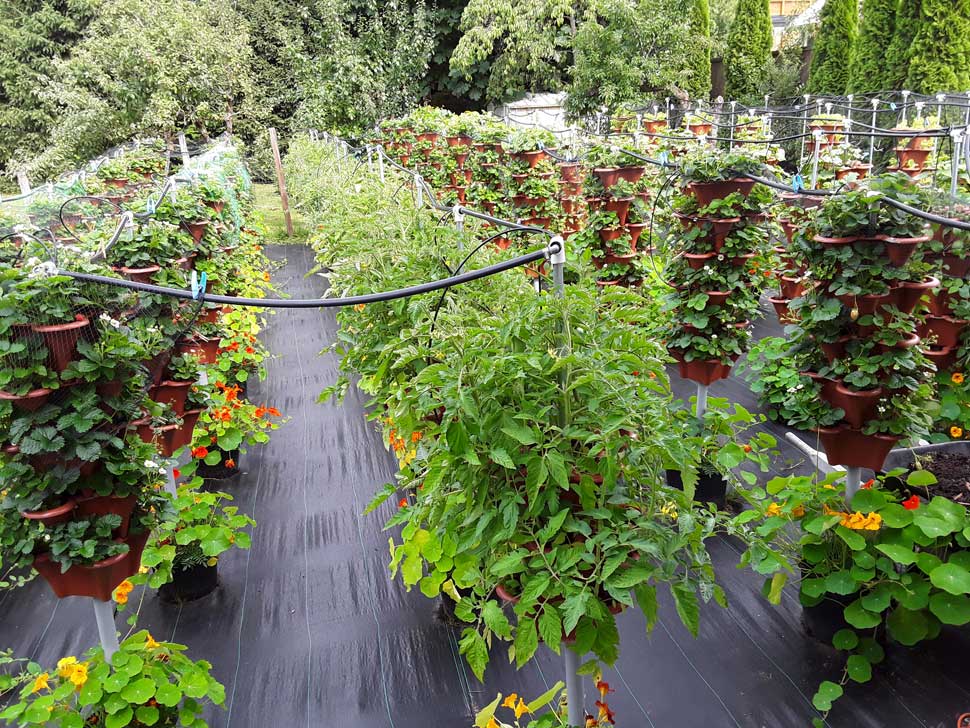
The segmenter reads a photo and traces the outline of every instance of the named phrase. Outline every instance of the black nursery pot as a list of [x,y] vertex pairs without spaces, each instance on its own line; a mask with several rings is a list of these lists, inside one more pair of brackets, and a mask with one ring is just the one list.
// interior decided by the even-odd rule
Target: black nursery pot
[[178,604],[195,600],[203,597],[215,590],[218,585],[218,564],[211,566],[204,564],[184,569],[173,569],[173,581],[162,586],[159,590],[159,596],[163,602]]
[[[232,478],[239,475],[240,471],[239,460],[240,462],[240,453],[239,449],[226,452],[221,452],[221,457],[220,462],[216,465],[208,465],[201,461],[197,464],[196,474],[206,480],[222,480]],[[236,467],[230,468],[227,467],[223,464],[230,459],[234,461]]]
[[[727,482],[718,472],[708,473],[701,470],[695,488],[694,501],[701,503],[714,503],[717,508],[723,509],[725,505],[727,488]],[[668,486],[683,491],[683,483],[680,470],[666,470],[666,478]]]

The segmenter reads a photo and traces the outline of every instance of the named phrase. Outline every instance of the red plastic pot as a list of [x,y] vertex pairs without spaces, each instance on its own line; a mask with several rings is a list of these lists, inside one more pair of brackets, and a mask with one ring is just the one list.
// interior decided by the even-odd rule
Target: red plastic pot
[[870,420],[875,417],[878,403],[885,391],[880,387],[871,390],[853,391],[838,382],[825,398],[831,405],[844,411],[844,420],[853,428],[860,429]]
[[906,169],[922,170],[925,165],[927,159],[931,153],[931,150],[926,149],[896,148],[895,153],[900,167]]
[[580,172],[580,165],[577,163],[562,163],[559,165],[560,175],[565,182],[575,184],[581,182]]
[[582,183],[563,182],[560,186],[561,195],[569,197],[577,196],[582,194]]
[[824,246],[840,246],[850,244],[855,242],[860,239],[858,236],[836,237],[828,237],[815,234],[813,238],[814,241]]
[[697,136],[710,136],[713,126],[711,123],[703,122],[701,123],[696,123],[688,124],[688,128],[693,135]]
[[695,254],[685,253],[684,256],[690,268],[697,270],[701,269],[712,259],[716,257],[716,253]]
[[720,306],[724,304],[731,294],[731,291],[704,291],[708,298],[708,305]]
[[561,200],[562,211],[566,215],[573,215],[580,211],[580,205],[578,200],[571,198],[565,198]]
[[896,267],[900,267],[906,263],[919,245],[928,242],[931,238],[928,236],[923,236],[912,238],[898,238],[890,236],[879,235],[874,238],[885,245],[888,257],[891,263]]
[[632,253],[624,255],[615,255],[607,253],[604,257],[603,260],[605,264],[610,264],[633,265],[633,263],[637,257],[637,253]]
[[624,229],[620,227],[615,227],[613,228],[603,228],[598,231],[600,239],[605,243],[618,239],[623,235]]
[[707,225],[710,226],[710,231],[706,236],[706,240],[712,243],[715,252],[719,252],[727,237],[733,230],[736,224],[740,222],[740,217],[732,218],[708,218],[694,217],[674,212],[674,216],[678,218],[685,227],[705,229]]
[[848,336],[844,336],[833,342],[819,342],[819,346],[826,359],[830,364],[837,359],[842,358],[845,354],[847,344],[852,338]]
[[586,202],[589,209],[591,213],[599,211],[604,208],[605,204],[605,199],[600,197],[586,197]]
[[931,276],[921,282],[903,282],[891,288],[888,302],[894,305],[906,314],[912,313],[921,298],[933,289],[939,287],[940,281],[936,278]]
[[956,364],[957,358],[957,348],[945,347],[941,348],[935,347],[926,347],[923,351],[924,355],[936,366],[937,371],[946,371]]
[[900,438],[896,436],[884,435],[865,435],[860,430],[851,428],[847,424],[831,428],[818,428],[818,433],[829,464],[868,468],[875,471],[881,470],[886,457]]
[[117,537],[124,538],[128,533],[131,516],[137,503],[137,496],[133,495],[124,497],[106,496],[94,496],[77,498],[75,516],[79,518],[92,517],[98,517],[111,514],[120,516],[122,520],[120,525],[116,532]]
[[644,130],[650,134],[656,134],[667,128],[667,122],[664,120],[644,120],[643,122]]
[[769,301],[774,308],[780,323],[785,324],[792,323],[797,320],[797,316],[790,309],[790,300],[783,298],[773,298],[769,297]]
[[627,223],[626,228],[631,237],[631,249],[635,251],[638,243],[644,230],[646,229],[647,225],[646,223]]
[[204,364],[214,364],[217,358],[219,341],[215,339],[206,340],[191,338],[180,340],[176,345],[177,352],[184,355],[189,354],[195,356]]
[[779,282],[781,297],[791,300],[800,297],[805,291],[804,280],[789,277],[781,276]]
[[473,140],[468,135],[460,134],[461,135],[449,136],[446,140],[449,147],[470,146]]
[[793,242],[793,237],[795,232],[798,228],[798,226],[787,219],[781,218],[778,221],[784,233],[789,244]]
[[605,201],[605,209],[616,214],[621,226],[625,225],[630,206],[632,202],[632,197],[628,198],[610,198]]
[[620,171],[616,168],[597,168],[592,171],[598,178],[605,188],[608,189],[615,185],[620,178]]
[[947,291],[942,289],[930,294],[927,301],[930,314],[941,316],[952,316],[952,309],[951,294]]
[[16,395],[0,390],[0,400],[4,400],[11,401],[16,408],[25,411],[35,411],[47,403],[53,390],[43,388],[39,388],[31,391],[23,395]]
[[187,221],[183,221],[182,226],[188,231],[196,245],[200,244],[206,230],[209,225],[209,221],[195,221],[191,222]]
[[692,182],[687,185],[688,190],[694,195],[700,207],[705,207],[715,200],[724,198],[733,193],[737,192],[746,197],[751,191],[755,184],[754,180],[743,178],[732,179],[713,182]]
[[947,253],[942,254],[942,264],[950,275],[954,277],[961,278],[965,277],[970,270],[970,258],[967,258]]
[[213,210],[216,214],[220,214],[224,208],[226,202],[219,200],[221,201],[205,201],[205,204]]
[[544,151],[540,150],[531,151],[519,152],[514,155],[516,158],[527,162],[530,168],[535,168],[541,160],[548,159],[549,155]]
[[70,498],[57,507],[41,511],[21,511],[21,515],[27,520],[36,521],[47,526],[51,526],[66,522],[72,519],[76,504],[74,499]]
[[157,265],[153,265],[142,268],[130,268],[125,266],[117,267],[111,267],[114,271],[120,273],[129,280],[136,282],[152,284],[153,275],[161,270],[161,267]]
[[148,536],[148,531],[141,534],[117,540],[128,544],[129,552],[87,566],[81,565],[74,565],[62,574],[60,566],[45,553],[34,557],[34,567],[48,583],[58,598],[73,596],[89,597],[103,601],[110,601],[114,590],[123,581],[137,572],[140,566],[141,558]]
[[31,325],[32,330],[40,334],[43,338],[49,354],[48,359],[50,365],[53,370],[59,373],[64,371],[74,358],[79,340],[83,332],[90,324],[89,319],[81,314],[77,314],[74,321],[66,323],[49,325]]
[[528,217],[522,219],[522,225],[538,227],[545,229],[548,229],[551,223],[551,218],[547,217]]
[[861,179],[867,177],[871,171],[872,165],[868,164],[859,164],[837,170],[835,174],[837,180],[842,180],[850,174],[854,173]]
[[168,437],[168,442],[173,452],[181,447],[187,446],[191,443],[194,429],[203,411],[202,409],[184,411],[182,415],[183,422],[181,426],[177,426]]
[[435,132],[424,132],[416,135],[417,141],[422,142],[429,142],[434,143],[439,139],[439,134]]
[[914,333],[899,341],[892,345],[876,344],[875,349],[880,353],[885,353],[888,351],[895,349],[907,349],[919,346],[921,339],[918,335]]
[[185,409],[186,400],[191,386],[194,383],[190,381],[182,381],[164,380],[158,385],[151,387],[148,393],[150,398],[156,402],[170,405],[176,414],[181,416]]
[[620,178],[632,184],[636,184],[645,173],[645,167],[641,166],[628,166],[619,168],[619,174]]
[[690,380],[703,385],[709,385],[716,381],[726,378],[730,375],[732,364],[725,364],[717,360],[695,360],[687,362],[680,351],[671,349],[669,354],[678,362],[679,374],[682,378]]
[[960,336],[970,321],[958,319],[947,316],[931,316],[926,316],[926,322],[919,329],[918,333],[923,338],[936,337],[935,346],[940,347],[958,347],[960,343]]
[[803,376],[807,376],[822,387],[820,396],[828,401],[834,393],[834,389],[838,382],[823,376],[813,371],[805,371],[799,373]]

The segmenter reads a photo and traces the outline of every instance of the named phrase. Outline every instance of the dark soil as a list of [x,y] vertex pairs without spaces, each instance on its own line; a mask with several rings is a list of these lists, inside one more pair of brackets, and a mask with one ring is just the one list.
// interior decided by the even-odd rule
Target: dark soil
[[931,460],[926,463],[925,468],[936,476],[938,483],[926,488],[930,496],[939,495],[954,501],[970,507],[970,456],[956,453],[939,453],[933,455]]

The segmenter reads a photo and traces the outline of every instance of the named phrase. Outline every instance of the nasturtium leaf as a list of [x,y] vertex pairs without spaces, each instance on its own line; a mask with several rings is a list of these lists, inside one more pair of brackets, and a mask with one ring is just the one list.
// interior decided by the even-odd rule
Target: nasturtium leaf
[[878,613],[883,611],[888,608],[891,602],[892,591],[887,583],[880,583],[861,597],[862,606],[869,611]]
[[923,487],[935,484],[938,481],[934,474],[926,470],[913,470],[908,476],[906,480],[907,485],[914,487]]
[[970,622],[970,597],[945,593],[936,593],[930,597],[929,606],[931,613],[944,624],[959,626]]
[[914,645],[927,637],[929,627],[928,620],[922,611],[907,609],[903,607],[898,607],[889,614],[887,621],[888,631],[893,638],[902,644],[908,646]]
[[106,716],[104,724],[106,728],[123,728],[129,725],[134,717],[134,712],[130,706],[116,713]]
[[886,503],[887,497],[883,492],[877,490],[861,489],[856,492],[851,501],[851,510],[866,513],[870,513],[878,510]]
[[858,636],[852,629],[841,629],[834,634],[833,639],[833,645],[836,649],[843,650],[849,650],[853,649],[857,646],[859,641]]
[[878,664],[882,662],[885,656],[885,652],[881,644],[875,639],[871,637],[864,637],[860,639],[860,643],[855,652],[865,657],[870,664]]
[[835,532],[852,551],[863,551],[866,547],[866,540],[862,535],[855,531],[840,525],[836,527]]
[[839,570],[828,575],[825,580],[826,590],[834,594],[847,595],[854,593],[858,586],[856,581],[848,570]]
[[872,676],[872,671],[871,666],[867,659],[861,655],[855,654],[848,657],[846,667],[849,677],[853,680],[860,683],[868,682]]
[[909,548],[893,544],[877,544],[876,549],[883,553],[891,559],[899,564],[908,565],[914,563],[916,559],[916,554]]
[[813,706],[818,710],[822,712],[830,710],[832,706],[832,702],[842,696],[843,692],[843,688],[838,684],[830,681],[823,681],[819,686],[818,690],[812,699]]
[[159,721],[159,712],[157,708],[152,706],[139,706],[135,711],[135,718],[142,724],[146,726],[153,726]]
[[846,622],[857,629],[867,629],[875,627],[882,621],[881,615],[870,612],[863,607],[860,599],[856,599],[852,604],[845,608],[843,612]]
[[141,678],[129,684],[122,689],[121,693],[121,697],[131,704],[142,704],[146,702],[154,696],[156,688],[155,682],[148,678]]
[[956,595],[970,594],[970,573],[964,568],[955,564],[947,563],[939,566],[932,570],[929,576],[932,585],[951,594]]
[[880,511],[884,524],[891,528],[902,528],[912,523],[913,519],[913,511],[908,510],[899,503],[892,503],[884,506]]

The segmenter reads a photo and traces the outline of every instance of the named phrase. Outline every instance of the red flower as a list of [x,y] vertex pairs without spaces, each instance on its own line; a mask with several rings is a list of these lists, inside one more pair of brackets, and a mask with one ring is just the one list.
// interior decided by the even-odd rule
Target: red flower
[[871,489],[874,484],[874,479],[870,479],[863,484],[862,483],[861,488],[866,490]]
[[408,503],[407,498],[401,498],[401,499],[398,504],[398,508],[403,508],[408,506]]
[[274,407],[269,407],[268,410],[269,414],[276,417],[280,416],[280,414],[279,410]]
[[235,459],[229,458],[224,461],[224,466],[229,469],[233,469],[237,466],[234,460]]
[[920,500],[917,495],[913,495],[907,499],[902,502],[903,507],[908,510],[915,510],[919,508],[920,504]]
[[634,370],[633,372],[632,370],[632,375],[636,377],[637,376],[639,376],[639,372],[638,370]]
[[246,355],[247,354],[251,354],[255,353],[255,349],[251,346],[247,346],[245,350]]
[[206,457],[208,455],[208,451],[206,447],[201,446],[196,448],[192,449],[191,453],[193,457],[201,459]]
[[181,475],[180,471],[178,468],[174,468],[173,471],[173,475],[174,479],[179,479]]

